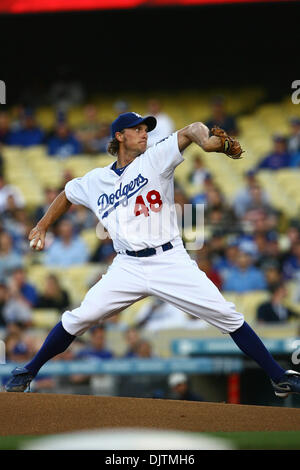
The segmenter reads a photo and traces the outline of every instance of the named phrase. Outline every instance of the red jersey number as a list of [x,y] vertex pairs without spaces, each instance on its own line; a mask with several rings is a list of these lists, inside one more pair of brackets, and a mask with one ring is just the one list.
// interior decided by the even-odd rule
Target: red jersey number
[[[147,193],[146,198],[149,204],[150,209],[154,212],[158,212],[161,210],[163,202],[162,203],[161,197],[159,192],[155,190],[152,190]],[[146,205],[145,201],[141,195],[139,195],[136,199],[134,212],[135,216],[140,216],[138,215],[144,214],[145,218],[149,216],[149,209]]]

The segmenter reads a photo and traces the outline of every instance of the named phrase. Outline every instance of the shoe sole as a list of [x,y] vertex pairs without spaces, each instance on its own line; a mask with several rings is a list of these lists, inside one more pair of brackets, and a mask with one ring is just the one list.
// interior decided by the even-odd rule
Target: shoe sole
[[290,394],[288,393],[284,393],[274,392],[277,397],[281,398],[285,398]]
[[24,388],[26,389],[22,388],[23,389],[17,388],[9,389],[5,389],[6,392],[25,392],[28,387]]
[[28,383],[24,389],[24,386],[19,386],[8,388],[5,387],[5,391],[8,392],[24,392],[29,389],[29,385]]

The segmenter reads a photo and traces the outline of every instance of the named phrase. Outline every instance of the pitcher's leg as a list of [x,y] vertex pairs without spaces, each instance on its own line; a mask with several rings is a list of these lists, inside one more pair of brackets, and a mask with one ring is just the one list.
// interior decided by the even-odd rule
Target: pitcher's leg
[[76,336],[70,334],[64,329],[61,320],[49,333],[44,343],[41,348],[38,352],[34,357],[25,367],[33,376],[36,376],[41,367],[49,360],[59,354],[65,351],[70,345],[76,337]]
[[237,345],[246,355],[250,357],[261,366],[274,382],[278,382],[281,378],[285,372],[273,358],[260,339],[256,334],[252,328],[245,321],[241,327],[232,333],[229,333],[231,337]]
[[128,259],[131,257],[124,255],[118,255],[113,264],[108,271],[87,293],[84,299],[79,307],[69,311],[64,312],[62,316],[62,324],[65,330],[71,334],[77,336],[81,335],[91,327],[111,315],[121,311],[132,304],[148,295],[146,285],[141,266],[138,259]]
[[78,308],[64,313],[61,320],[50,332],[41,348],[31,361],[23,367],[16,368],[12,373],[12,376],[5,386],[6,391],[13,392],[23,392],[37,374],[41,367],[48,361],[60,353],[66,350],[67,348],[77,336],[82,334],[90,327],[111,314],[122,310],[136,301],[148,295],[144,285],[143,277],[141,275],[139,263],[132,263],[128,266],[125,258],[115,260],[107,272],[98,283],[89,290],[82,303]]
[[[285,371],[273,358],[260,339],[244,319],[243,315],[236,311],[234,304],[226,300],[217,288],[188,256],[182,255],[173,261],[169,258],[169,266],[167,267],[166,257],[163,263],[163,270],[155,270],[151,285],[153,294],[181,309],[185,312],[196,316],[215,326],[224,333],[229,333],[233,340],[241,350],[244,353],[250,357],[262,367],[274,383],[281,381]],[[177,274],[176,280],[169,280],[168,272],[172,272]]]
[[241,313],[236,311],[235,305],[231,302],[226,301],[218,289],[207,277],[189,257],[181,254],[180,256],[174,256],[174,262],[170,256],[165,257],[160,266],[153,270],[153,275],[151,279],[151,293],[185,312],[204,320],[213,326],[217,327],[222,333],[229,333],[233,332],[243,325],[244,318]]

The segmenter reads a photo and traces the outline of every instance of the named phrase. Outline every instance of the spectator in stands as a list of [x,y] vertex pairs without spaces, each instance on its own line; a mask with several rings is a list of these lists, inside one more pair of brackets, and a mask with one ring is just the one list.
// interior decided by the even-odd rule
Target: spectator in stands
[[116,255],[116,253],[113,246],[112,240],[110,238],[106,238],[102,240],[101,240],[90,258],[90,262],[95,263],[104,263],[108,265],[110,265]]
[[200,249],[197,253],[196,261],[198,265],[199,269],[201,269],[206,275],[218,288],[220,291],[222,288],[222,277],[214,267],[210,257],[207,255],[203,255],[201,250]]
[[214,264],[218,262],[218,260],[219,260],[224,258],[227,245],[227,232],[222,229],[215,229],[212,233],[209,240],[208,248],[210,255]]
[[35,342],[31,336],[27,332],[26,326],[21,323],[10,323],[7,327],[7,333],[5,338],[6,354],[6,360],[14,362],[25,362],[31,359],[35,352]]
[[18,267],[20,268],[15,269],[12,274],[10,280],[9,285],[10,283],[10,289],[15,292],[19,299],[28,304],[29,307],[35,307],[37,302],[38,294],[36,289],[27,279],[26,270],[22,267]]
[[288,150],[287,145],[287,139],[282,135],[273,135],[273,150],[263,158],[257,166],[256,171],[264,169],[269,170],[278,170],[282,168],[286,168],[290,166],[291,159],[291,155]]
[[76,355],[76,359],[85,359],[91,357],[95,357],[101,359],[110,359],[114,357],[114,353],[106,346],[106,331],[104,325],[97,325],[90,330],[90,343],[87,347],[80,350]]
[[300,319],[300,315],[285,306],[284,301],[288,293],[285,285],[281,283],[277,283],[273,284],[268,288],[271,294],[271,299],[268,301],[263,303],[258,307],[257,312],[257,320],[261,322],[272,323],[284,323],[292,318],[296,319]]
[[256,234],[255,242],[261,238],[265,239],[264,240],[264,247],[261,243],[260,251],[257,251],[256,260],[255,266],[260,267],[268,263],[277,263],[280,268],[281,258],[282,257],[279,242],[278,235],[276,231],[271,231],[265,234]]
[[202,396],[194,392],[191,388],[186,374],[182,373],[172,373],[168,378],[168,383],[170,391],[170,399],[182,400],[189,401],[204,401]]
[[[258,197],[259,196],[260,203],[264,206],[266,205],[269,206],[269,198],[267,194],[262,187],[261,189],[257,180],[257,174],[255,170],[249,170],[244,174],[245,184],[240,191],[239,190],[234,198],[233,205],[234,210],[237,217],[243,217],[245,214],[253,204]],[[260,188],[259,195],[258,192],[258,188]]]
[[124,358],[130,358],[138,356],[137,355],[137,351],[136,353],[137,346],[141,339],[140,333],[138,329],[135,327],[131,327],[127,328],[124,334],[124,336],[126,343],[126,350],[123,355]]
[[109,143],[111,139],[111,132],[110,123],[104,122],[103,122],[101,127],[98,132],[92,144],[94,151],[93,153],[101,154],[102,153],[107,153],[107,148]]
[[296,241],[293,245],[293,246],[290,252],[289,257],[288,255],[283,263],[283,274],[285,279],[287,280],[296,279],[300,280],[300,241]]
[[77,134],[80,140],[84,141],[92,139],[95,137],[101,124],[102,124],[98,116],[98,112],[97,108],[94,104],[88,103],[84,108],[83,112],[84,116],[83,123],[78,127]]
[[[138,373],[140,374],[135,374],[120,376],[119,381],[119,396],[146,398],[161,398],[163,394],[164,382],[161,375],[156,374]],[[147,340],[142,338],[136,345],[134,358],[142,360],[150,360],[156,357],[153,351],[152,344]]]
[[234,136],[238,136],[238,130],[236,121],[234,117],[230,115],[226,112],[225,99],[221,96],[215,96],[212,101],[212,113],[211,118],[204,124],[210,129],[215,126],[218,126],[225,130],[229,135]]
[[291,162],[291,166],[297,166],[299,165],[300,157],[300,118],[296,117],[295,117],[290,120],[291,130],[290,136],[288,138],[288,151],[291,153],[292,157]]
[[295,246],[300,240],[300,227],[299,223],[297,219],[291,219],[288,226],[285,229],[285,233],[282,238],[283,246],[281,254],[280,263],[281,269],[285,263],[290,261],[294,254],[293,252]]
[[[177,215],[177,219],[179,226],[183,228],[187,227],[193,223],[192,216],[189,221],[188,219],[185,215],[185,205],[189,203],[188,199],[182,186],[175,182],[174,187],[174,197],[175,207]],[[180,224],[181,221],[181,226]]]
[[257,233],[266,234],[271,231],[276,231],[279,223],[279,213],[274,210],[267,210],[262,208],[258,208],[247,211],[242,221],[244,227],[247,227],[248,233],[250,229],[252,233]]
[[9,116],[7,112],[8,111],[1,111],[0,114],[0,143],[4,144],[8,144],[9,141],[11,136],[11,132]]
[[68,292],[62,288],[57,277],[53,274],[49,274],[46,279],[45,287],[43,293],[38,296],[36,304],[36,308],[55,309],[61,311],[65,311],[70,305],[70,298]]
[[282,255],[280,246],[279,241],[279,237],[278,233],[274,230],[272,230],[266,234],[267,242],[265,254],[265,256],[262,256],[260,260],[262,264],[276,262],[278,263],[280,268],[281,268],[282,262]]
[[213,229],[225,230],[229,232],[237,230],[238,221],[231,207],[227,204],[224,196],[221,192],[219,188],[215,187],[210,188],[206,191],[205,214],[205,219],[207,224],[212,226],[210,227]]
[[197,193],[190,199],[190,203],[193,205],[200,204],[206,204],[207,198],[207,192],[211,189],[213,189],[217,187],[214,180],[212,175],[208,172],[207,173],[204,179],[202,188],[199,188],[199,193],[195,192]]
[[137,344],[136,349],[136,356],[137,358],[150,359],[150,358],[155,357],[153,353],[152,345],[151,345],[150,341],[149,341],[145,339],[141,339]]
[[163,107],[161,102],[157,99],[152,98],[148,102],[148,111],[149,115],[155,116],[157,123],[155,129],[148,133],[148,142],[147,144],[149,147],[153,145],[163,139],[167,137],[174,132],[174,123],[170,116],[162,110]]
[[0,176],[4,176],[4,166],[5,164],[3,155],[2,150],[3,152],[3,146],[0,141]]
[[[267,213],[272,212],[272,208],[268,201],[267,197],[260,184],[258,183],[252,185],[249,189],[249,194],[248,192],[249,198],[245,204],[243,208],[244,212],[243,213],[239,212],[239,216],[247,220],[251,219],[252,215],[256,213],[259,210],[263,211]],[[238,208],[241,210],[241,207]]]
[[[113,358],[114,354],[111,350],[107,348],[106,343],[106,333],[104,325],[97,325],[90,330],[90,338],[88,346],[78,351],[75,355],[74,360],[86,360],[90,358],[98,359],[103,360],[108,360]],[[73,384],[80,385],[91,386],[92,382],[92,376],[84,374],[75,374],[71,376],[71,381]]]
[[297,219],[295,220],[291,220],[288,227],[287,226],[286,234],[288,238],[289,246],[289,248],[293,247],[293,246],[296,242],[300,240],[300,225],[298,220]]
[[9,195],[8,202],[8,207],[9,209],[5,211],[3,215],[4,221],[4,227],[7,232],[11,235],[13,241],[13,245],[16,251],[21,254],[27,254],[30,248],[28,241],[28,237],[29,233],[32,228],[32,222],[28,212],[24,209],[17,208],[15,205],[15,200]]
[[263,290],[267,287],[263,272],[259,269],[254,266],[253,259],[251,255],[247,252],[240,249],[236,261],[236,266],[228,270],[228,275],[224,282],[223,289],[225,291],[230,291],[239,293],[243,293],[258,290]]
[[43,131],[37,124],[35,118],[34,113],[32,109],[26,108],[21,116],[21,126],[19,129],[12,131],[8,139],[7,144],[12,145],[18,146],[27,147],[35,145],[42,145],[44,142],[44,138],[45,136]]
[[57,123],[55,130],[54,136],[48,140],[48,155],[53,156],[60,159],[64,159],[74,155],[79,155],[82,151],[82,147],[80,143],[71,130],[67,122],[63,121]]
[[279,283],[283,281],[283,277],[279,262],[274,260],[275,261],[268,261],[264,263],[261,266],[262,271],[263,269],[264,274],[267,284],[268,287],[276,283]]
[[23,208],[25,204],[23,196],[20,190],[15,186],[7,183],[7,182],[3,175],[0,175],[0,213],[2,213],[7,210],[9,209],[9,199],[13,197],[14,203],[16,208]]
[[66,219],[70,220],[74,228],[74,233],[79,234],[83,230],[95,228],[97,224],[97,220],[94,214],[89,210],[85,207],[80,205],[72,205],[69,210],[65,217]]
[[34,214],[34,223],[36,223],[43,217],[50,206],[57,196],[59,191],[55,188],[48,187],[44,189],[44,204],[41,204],[43,205],[37,207]]
[[4,231],[0,233],[0,277],[2,278],[11,274],[13,270],[23,265],[23,260],[21,255],[14,249],[13,245],[13,241],[11,235],[7,232]]
[[85,263],[88,259],[88,250],[86,244],[79,236],[75,236],[73,232],[73,225],[68,219],[64,219],[59,222],[57,229],[58,236],[55,239],[45,254],[45,264],[65,267],[73,265]]
[[201,154],[197,154],[194,156],[193,163],[193,167],[191,171],[189,172],[188,177],[188,181],[194,185],[199,186],[199,188],[202,188],[205,180],[209,173],[205,167],[204,164]]
[[96,106],[92,104],[87,104],[84,109],[84,120],[82,124],[78,128],[75,135],[82,146],[82,153],[94,154],[95,152],[94,143],[102,124],[98,117],[98,111]]
[[6,293],[7,296],[6,301],[3,307],[3,313],[4,319],[6,324],[15,323],[23,324],[25,326],[32,326],[32,312],[30,307],[28,303],[20,293],[18,289],[16,289],[14,285],[8,285],[8,289]]
[[0,278],[0,330],[6,326],[6,321],[4,312],[6,303],[7,303],[8,297],[8,289],[7,282],[6,282],[3,277],[1,280]]
[[15,132],[16,131],[21,129],[22,125],[22,119],[25,113],[25,106],[22,104],[18,103],[17,105],[13,106],[11,113],[10,125],[11,131]]
[[[236,264],[236,259],[239,252],[238,244],[239,246],[238,240],[233,238],[228,240],[226,246],[224,250],[224,254],[212,260],[212,264],[214,271],[218,273],[221,278],[221,284],[223,284],[232,268],[234,268]],[[213,258],[213,253],[211,255]]]

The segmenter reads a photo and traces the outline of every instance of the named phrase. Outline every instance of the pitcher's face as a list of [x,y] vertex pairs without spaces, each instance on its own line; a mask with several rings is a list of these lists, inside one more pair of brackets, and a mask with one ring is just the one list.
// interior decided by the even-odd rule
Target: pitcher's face
[[147,147],[147,141],[148,137],[147,130],[147,126],[144,124],[140,124],[136,126],[131,128],[126,128],[122,134],[121,132],[122,139],[121,141],[124,147],[124,150],[130,152],[136,152],[137,154],[144,153]]

